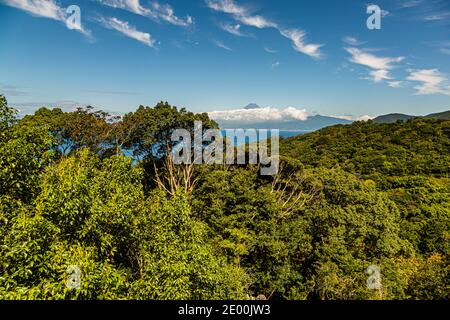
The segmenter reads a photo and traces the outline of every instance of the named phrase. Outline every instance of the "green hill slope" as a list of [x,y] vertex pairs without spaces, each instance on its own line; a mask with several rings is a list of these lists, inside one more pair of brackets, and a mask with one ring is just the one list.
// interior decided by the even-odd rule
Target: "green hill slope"
[[306,166],[318,166],[331,168],[338,165],[348,171],[363,174],[381,173],[389,175],[429,174],[446,176],[450,174],[450,120],[416,119],[411,121],[388,124],[380,124],[372,122],[359,122],[349,125],[341,125],[325,128],[316,132],[284,140],[281,146],[281,154],[300,160]]
[[406,121],[415,117],[411,115],[402,114],[398,113],[393,113],[391,114],[383,115],[373,119],[373,122],[378,123],[394,123],[399,120]]
[[426,118],[439,119],[446,120],[450,120],[450,111],[446,111],[444,112],[431,114],[425,117]]
[[[333,168],[333,170],[343,170],[352,174],[369,186],[374,186],[385,198],[393,201],[400,212],[401,222],[400,236],[414,246],[415,251],[427,256],[437,253],[448,256],[450,251],[448,231],[450,227],[450,120],[415,119],[407,122],[398,122],[391,124],[378,124],[371,121],[365,123],[359,122],[349,125],[342,125],[326,128],[316,132],[284,140],[281,144],[281,154],[301,162],[304,168]],[[344,201],[345,197],[338,200]]]

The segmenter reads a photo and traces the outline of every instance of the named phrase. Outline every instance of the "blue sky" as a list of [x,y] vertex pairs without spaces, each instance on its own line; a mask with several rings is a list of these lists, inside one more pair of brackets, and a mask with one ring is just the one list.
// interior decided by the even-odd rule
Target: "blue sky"
[[[16,105],[24,112],[31,112],[41,105],[59,105],[69,109],[76,105],[90,105],[113,112],[122,113],[131,111],[141,104],[151,106],[162,100],[196,112],[238,109],[253,101],[263,107],[281,108],[281,115],[299,118],[315,113],[353,117],[398,112],[413,114],[426,114],[450,109],[450,0],[404,0],[374,1],[383,11],[382,30],[369,30],[366,26],[368,1],[351,0],[259,0],[162,0],[158,2],[147,0],[0,0],[0,92],[5,94],[11,104]],[[68,29],[65,12],[70,5],[78,5],[81,10],[81,29]]]

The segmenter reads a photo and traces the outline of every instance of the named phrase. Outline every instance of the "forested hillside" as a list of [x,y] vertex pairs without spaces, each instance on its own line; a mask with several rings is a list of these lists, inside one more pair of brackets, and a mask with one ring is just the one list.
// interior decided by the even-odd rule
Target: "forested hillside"
[[338,165],[347,171],[363,175],[374,175],[399,176],[422,174],[444,177],[448,177],[450,173],[450,121],[426,119],[417,119],[404,122],[398,122],[391,124],[376,124],[372,122],[357,122],[351,125],[329,127],[313,133],[288,139],[282,145],[281,154],[295,158],[307,166],[332,168]]
[[[378,124],[371,122],[360,122],[347,126],[335,126],[310,134],[289,139],[283,143],[281,153],[299,160],[305,168],[321,167],[338,169],[352,174],[365,184],[374,187],[378,193],[393,201],[400,214],[400,237],[413,246],[416,256],[433,258],[440,257],[448,270],[450,226],[450,120],[412,119],[405,122],[398,122],[391,124]],[[447,297],[449,293],[448,279],[446,285]]]
[[[206,114],[196,114],[161,103],[154,107],[141,107],[120,119],[90,108],[69,112],[44,108],[20,120],[0,95],[0,299],[255,299],[423,299],[448,299],[450,295],[449,239],[450,223],[450,121],[422,119],[393,124],[357,123],[326,128],[314,133],[285,140],[281,144],[281,171],[275,176],[260,176],[257,166],[209,165],[175,165],[171,162],[169,137],[174,129],[183,128],[192,130],[194,120],[202,120],[204,129],[218,127]],[[369,275],[365,272],[370,265],[380,267],[381,287],[375,290],[366,286]],[[68,269],[71,265],[80,268],[79,289],[67,287]]]

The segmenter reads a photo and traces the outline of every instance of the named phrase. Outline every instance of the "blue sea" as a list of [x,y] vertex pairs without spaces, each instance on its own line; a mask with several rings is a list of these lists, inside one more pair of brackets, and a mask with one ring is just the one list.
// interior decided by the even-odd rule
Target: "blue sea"
[[[310,132],[312,131],[284,131],[280,130],[279,132],[279,136],[282,138],[288,138],[296,136],[305,134]],[[249,139],[247,136],[246,141],[248,143],[258,142],[258,139]],[[226,131],[224,130],[222,130],[222,134],[225,138],[226,136]],[[268,130],[268,135],[270,138],[270,130]],[[239,143],[236,144],[239,145]]]
[[[310,131],[283,131],[279,130],[279,136],[283,138],[288,138],[308,133]],[[133,155],[133,151],[128,149],[122,149],[122,153],[123,152],[125,156],[134,157]],[[250,139],[246,136],[246,142],[249,143],[257,142],[259,140],[257,139]],[[59,146],[58,148],[60,151],[65,150],[68,152],[71,149],[66,150],[67,145],[62,145],[64,146]],[[225,139],[226,136],[226,131],[222,129],[222,134]],[[235,139],[234,145],[237,146],[241,145],[241,143],[238,143]],[[270,130],[267,131],[269,138],[270,136]]]

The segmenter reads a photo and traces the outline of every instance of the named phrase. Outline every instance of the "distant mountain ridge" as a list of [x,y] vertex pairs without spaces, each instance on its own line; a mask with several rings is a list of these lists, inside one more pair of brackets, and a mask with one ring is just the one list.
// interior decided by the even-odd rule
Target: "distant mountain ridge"
[[394,123],[400,120],[401,121],[406,121],[415,118],[437,119],[450,120],[450,111],[446,111],[439,113],[435,113],[424,116],[416,116],[397,113],[388,114],[376,117],[372,120],[376,123]]

